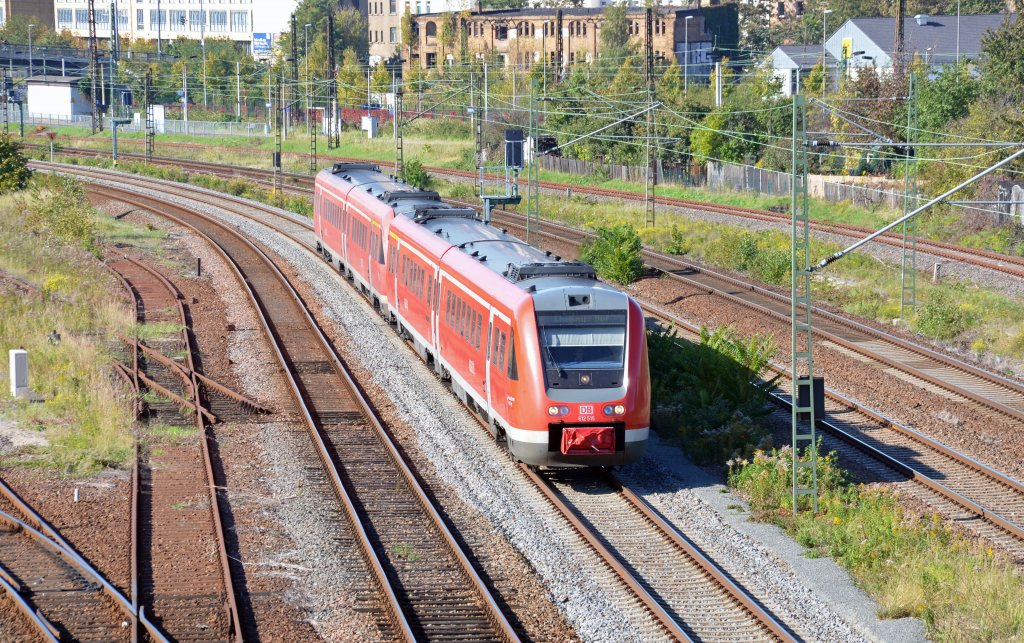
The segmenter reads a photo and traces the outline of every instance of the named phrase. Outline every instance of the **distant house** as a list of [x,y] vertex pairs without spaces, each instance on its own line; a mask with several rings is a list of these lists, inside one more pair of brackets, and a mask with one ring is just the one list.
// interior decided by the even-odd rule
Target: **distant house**
[[[775,77],[779,78],[782,84],[782,92],[784,96],[792,96],[800,93],[800,87],[804,79],[811,70],[822,61],[823,51],[822,45],[785,45],[777,47],[771,53],[769,63]],[[836,67],[836,59],[830,54],[826,54],[826,67],[832,69]]]
[[58,76],[34,76],[27,79],[27,111],[29,115],[36,116],[67,118],[76,115],[82,115],[91,114],[91,103],[88,95],[79,88],[80,77]]
[[[1007,20],[1016,21],[1016,14],[985,14],[987,15],[937,16],[918,15],[904,20],[904,51],[909,56],[915,56],[934,69],[966,59],[977,59],[981,51],[982,36],[987,32],[996,30]],[[895,44],[895,18],[891,17],[851,18],[826,40],[826,49],[838,62],[840,68],[855,75],[858,68],[873,67],[882,71],[892,69]]]

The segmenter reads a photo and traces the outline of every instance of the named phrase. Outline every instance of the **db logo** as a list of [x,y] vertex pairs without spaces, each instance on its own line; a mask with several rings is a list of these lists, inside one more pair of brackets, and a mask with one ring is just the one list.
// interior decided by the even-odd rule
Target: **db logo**
[[592,415],[594,412],[594,406],[590,405],[581,405],[579,408],[579,413],[582,415]]

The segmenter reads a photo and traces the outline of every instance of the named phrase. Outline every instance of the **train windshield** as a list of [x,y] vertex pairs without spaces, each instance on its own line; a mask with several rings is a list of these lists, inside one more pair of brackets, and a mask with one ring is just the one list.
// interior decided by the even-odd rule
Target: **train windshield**
[[563,312],[537,312],[537,318],[542,346],[541,348],[546,369],[571,370],[622,369],[625,347],[626,311],[567,311]]

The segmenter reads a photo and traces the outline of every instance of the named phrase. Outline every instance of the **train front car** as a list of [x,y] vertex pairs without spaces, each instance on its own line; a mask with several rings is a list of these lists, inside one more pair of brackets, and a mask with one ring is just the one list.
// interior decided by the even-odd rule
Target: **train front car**
[[507,432],[510,450],[519,459],[530,464],[557,467],[622,465],[636,460],[643,454],[648,440],[650,413],[650,386],[644,316],[638,304],[624,293],[595,280],[591,267],[573,262],[522,266],[514,276],[520,286],[532,294],[532,321],[526,313],[518,317],[522,346],[520,361],[531,370],[530,377],[521,379],[530,389],[531,402],[520,409],[530,409],[530,417],[518,417],[520,430]]

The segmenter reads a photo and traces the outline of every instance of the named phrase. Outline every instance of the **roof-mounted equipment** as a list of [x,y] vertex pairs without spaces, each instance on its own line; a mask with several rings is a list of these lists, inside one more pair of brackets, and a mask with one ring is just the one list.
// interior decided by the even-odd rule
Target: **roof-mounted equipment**
[[462,218],[466,219],[479,220],[479,214],[476,210],[469,208],[455,208],[445,207],[423,206],[415,209],[413,219],[416,223],[424,223],[432,219],[451,218]]
[[576,278],[596,280],[596,271],[592,266],[578,261],[567,262],[547,263],[510,264],[504,274],[512,283],[540,277],[555,277]]
[[366,171],[379,172],[380,170],[378,165],[373,163],[339,162],[334,164],[331,170],[333,174],[349,173],[355,171]]
[[440,201],[440,194],[434,191],[418,190],[413,190],[409,191],[387,191],[382,193],[378,198],[382,201],[390,204],[402,200],[411,200],[409,199],[436,201]]

